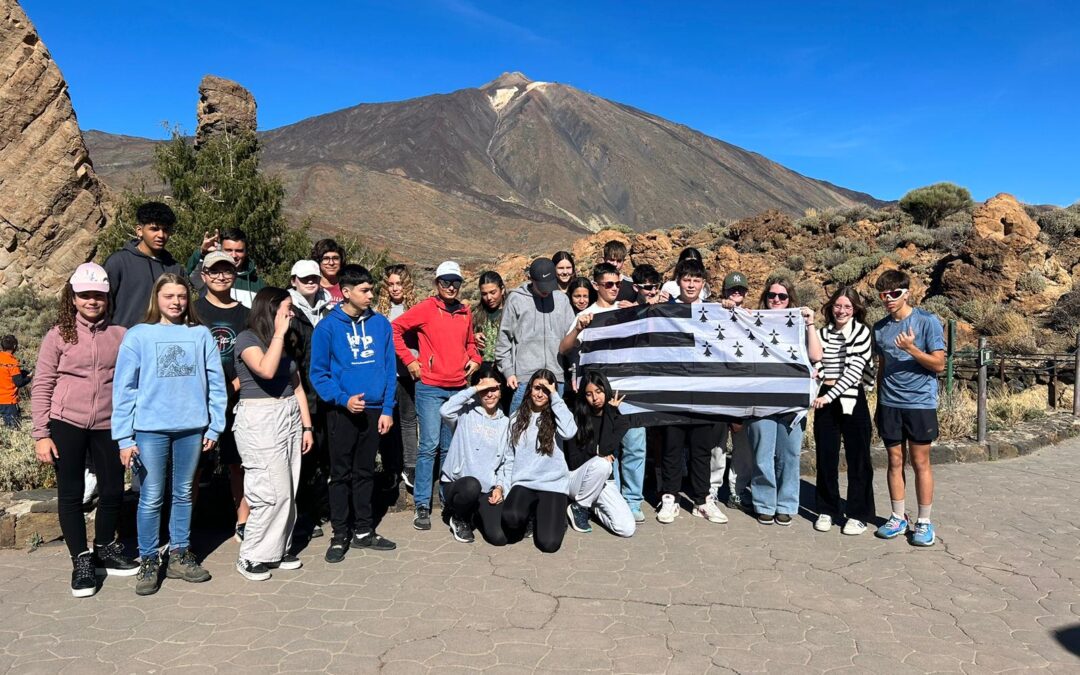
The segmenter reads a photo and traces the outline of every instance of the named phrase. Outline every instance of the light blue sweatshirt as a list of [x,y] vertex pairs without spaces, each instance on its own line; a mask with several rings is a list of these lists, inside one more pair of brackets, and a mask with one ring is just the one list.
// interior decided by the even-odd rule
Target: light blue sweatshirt
[[226,389],[220,355],[215,341],[206,327],[143,323],[128,329],[119,349],[113,383],[112,437],[124,449],[135,445],[135,431],[169,432],[204,428],[204,438],[216,440],[225,427]]
[[450,482],[469,475],[480,482],[482,492],[489,492],[496,486],[503,487],[503,493],[508,492],[509,478],[505,473],[507,462],[509,420],[501,409],[496,409],[494,417],[489,416],[476,396],[476,387],[469,387],[456,393],[441,406],[440,411],[442,418],[454,431],[452,440],[446,460],[442,463],[441,482]]
[[[573,415],[560,396],[551,396],[551,406],[555,416],[556,426],[554,448],[550,456],[540,453],[537,438],[540,413],[533,412],[528,426],[516,443],[511,446],[504,472],[511,480],[511,488],[518,486],[526,487],[535,490],[567,494],[569,473],[562,447],[563,441],[572,438],[578,431]],[[527,399],[522,405],[530,406]]]

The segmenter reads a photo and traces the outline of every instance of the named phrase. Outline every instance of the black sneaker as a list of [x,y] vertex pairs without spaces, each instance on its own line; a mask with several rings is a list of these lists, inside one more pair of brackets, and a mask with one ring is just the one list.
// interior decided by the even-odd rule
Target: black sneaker
[[71,592],[74,597],[91,597],[97,592],[97,583],[93,552],[87,551],[72,557],[73,569],[71,581]]
[[184,580],[193,583],[200,583],[210,580],[211,576],[209,572],[201,567],[194,554],[188,548],[172,552],[165,566],[167,578]]
[[269,563],[265,563],[265,566],[270,569],[275,569],[294,570],[302,567],[302,562],[295,555],[289,554],[285,554],[280,561]]
[[254,581],[262,581],[270,579],[272,575],[268,568],[265,564],[248,560],[239,557],[236,564],[237,571],[243,576],[249,580]]
[[122,544],[118,541],[114,541],[106,546],[95,545],[96,572],[112,576],[132,576],[137,574],[140,566],[132,559],[125,556]]
[[763,514],[759,513],[755,515],[756,519],[759,524],[768,525],[772,525],[775,521],[775,516],[768,514]]
[[779,514],[779,513],[774,516],[776,524],[783,526],[790,526],[792,522],[792,516],[788,514]]
[[142,596],[152,595],[159,590],[161,581],[160,570],[160,559],[157,555],[153,555],[142,560],[136,576],[136,594]]
[[430,508],[422,505],[416,507],[415,516],[413,523],[413,527],[418,530],[431,530]]
[[329,563],[338,563],[344,560],[347,551],[349,547],[349,540],[335,537],[331,539],[330,545],[324,556],[325,561]]
[[455,540],[461,543],[475,543],[475,536],[472,527],[464,520],[456,518],[451,518],[449,524],[450,530]]
[[415,467],[405,467],[401,474],[401,479],[408,488],[414,488],[415,478]]
[[576,531],[582,533],[588,533],[592,532],[589,511],[579,505],[575,502],[571,502],[567,508],[567,512],[570,526]]
[[234,537],[237,543],[242,543],[244,539],[246,523],[238,523],[235,527],[235,535]]
[[376,551],[388,551],[396,549],[396,543],[389,540],[376,533],[372,532],[362,536],[357,535],[353,537],[352,544],[355,547],[368,549]]
[[324,532],[321,526],[317,524],[313,526],[310,535],[309,539],[319,538],[324,536]]

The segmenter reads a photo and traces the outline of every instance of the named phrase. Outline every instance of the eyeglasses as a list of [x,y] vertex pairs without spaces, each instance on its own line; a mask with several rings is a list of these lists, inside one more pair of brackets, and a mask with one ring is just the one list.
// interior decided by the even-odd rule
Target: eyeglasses
[[440,287],[444,289],[459,289],[462,284],[462,280],[448,280],[438,279],[437,282]]
[[203,270],[205,275],[210,278],[219,278],[223,279],[232,277],[236,276],[236,270],[225,270],[207,271]]
[[644,291],[653,291],[659,288],[659,284],[641,284],[637,287]]
[[879,293],[880,299],[884,301],[891,300],[895,301],[903,297],[907,293],[909,289],[905,288],[901,288]]
[[321,262],[329,264],[334,263],[340,263],[342,259],[340,256],[334,255],[327,255],[320,258]]
[[769,300],[775,300],[786,301],[789,299],[789,295],[786,293],[766,292],[766,298]]
[[621,283],[618,281],[607,281],[603,282],[596,282],[598,286],[607,289],[611,289],[616,287]]

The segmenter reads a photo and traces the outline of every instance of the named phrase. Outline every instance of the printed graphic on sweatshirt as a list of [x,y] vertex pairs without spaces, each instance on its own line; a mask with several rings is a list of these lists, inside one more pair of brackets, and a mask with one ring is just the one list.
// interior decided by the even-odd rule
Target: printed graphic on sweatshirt
[[371,347],[375,338],[368,336],[365,331],[362,335],[355,332],[355,323],[352,334],[346,333],[346,335],[354,360],[361,359],[370,359],[374,356],[375,352]]
[[157,376],[161,378],[170,377],[182,377],[193,376],[196,372],[196,357],[197,352],[194,342],[168,342],[156,344]]

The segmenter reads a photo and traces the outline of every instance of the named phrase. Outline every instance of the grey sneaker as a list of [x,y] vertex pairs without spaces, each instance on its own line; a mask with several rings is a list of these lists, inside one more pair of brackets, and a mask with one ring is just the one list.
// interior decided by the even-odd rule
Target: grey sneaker
[[136,578],[136,594],[142,596],[152,595],[159,590],[161,581],[160,568],[160,558],[156,555],[142,559]]
[[193,583],[200,583],[210,580],[211,576],[209,572],[201,567],[194,554],[188,548],[171,552],[170,558],[165,566],[167,578],[184,580]]
[[418,530],[430,530],[431,528],[430,508],[426,506],[417,506],[413,523],[413,527]]
[[475,543],[475,536],[473,530],[465,520],[456,518],[451,518],[449,525],[450,530],[455,540],[461,543]]

